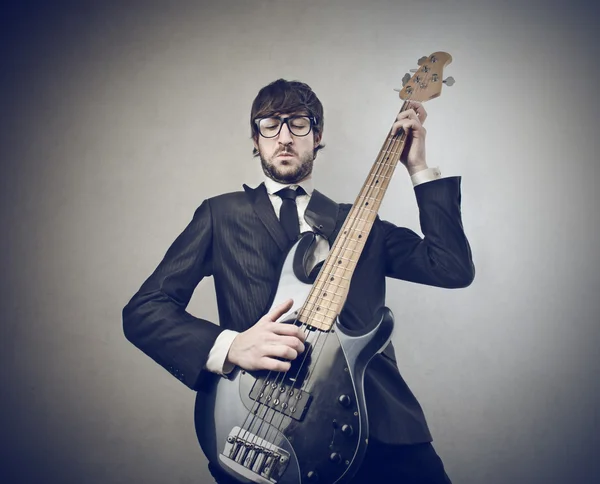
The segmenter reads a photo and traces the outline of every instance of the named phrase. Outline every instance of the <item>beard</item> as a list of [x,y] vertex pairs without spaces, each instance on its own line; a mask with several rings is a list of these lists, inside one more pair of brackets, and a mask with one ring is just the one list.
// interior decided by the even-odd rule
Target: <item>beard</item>
[[[293,170],[286,169],[284,170],[271,161],[284,150],[280,150],[274,154],[272,158],[266,159],[260,150],[259,154],[263,171],[266,176],[280,183],[289,184],[298,183],[311,174],[315,157],[313,151],[308,151],[298,156],[300,162],[298,166],[295,166]],[[288,162],[284,160],[282,164],[284,168],[289,168]]]

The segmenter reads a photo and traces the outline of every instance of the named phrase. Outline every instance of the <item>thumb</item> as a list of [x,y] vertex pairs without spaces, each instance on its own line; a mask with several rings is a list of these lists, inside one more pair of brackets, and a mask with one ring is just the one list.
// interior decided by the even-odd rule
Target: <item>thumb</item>
[[272,321],[276,321],[284,314],[291,309],[293,303],[293,299],[288,299],[274,308],[268,315],[269,319]]

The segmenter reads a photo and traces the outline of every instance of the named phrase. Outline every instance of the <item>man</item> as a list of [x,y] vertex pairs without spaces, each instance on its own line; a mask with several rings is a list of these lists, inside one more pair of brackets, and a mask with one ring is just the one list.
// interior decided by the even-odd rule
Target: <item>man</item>
[[[123,311],[124,331],[130,341],[192,389],[199,389],[207,372],[226,374],[236,365],[247,370],[263,369],[286,372],[291,361],[304,351],[304,336],[297,326],[276,322],[279,317],[290,309],[292,301],[284,302],[266,315],[278,280],[281,263],[298,232],[313,230],[320,235],[315,257],[322,259],[328,245],[334,241],[351,205],[337,204],[313,189],[311,174],[316,153],[322,148],[323,114],[322,104],[307,84],[280,79],[261,89],[253,103],[250,122],[255,155],[259,155],[266,180],[255,189],[244,186],[244,191],[221,195],[202,202],[190,223],[169,249],[163,260]],[[424,239],[410,230],[376,219],[356,269],[340,321],[350,329],[359,329],[370,323],[373,313],[384,304],[385,276],[442,287],[465,287],[472,282],[474,272],[469,245],[463,231],[460,214],[460,178],[440,178],[439,170],[427,168],[425,149],[424,107],[414,102],[409,110],[400,113],[391,130],[395,134],[402,128],[409,136],[401,160],[414,183]],[[352,482],[450,483],[431,443],[431,438],[421,407],[400,375],[391,344],[371,361],[364,376],[370,433],[366,458]],[[196,286],[203,277],[213,275],[219,311],[220,326],[193,316],[184,311]],[[236,482],[213,467],[209,466],[218,483]],[[289,198],[279,190],[291,187],[296,206],[290,210]],[[290,215],[298,216],[297,222],[290,224]]]

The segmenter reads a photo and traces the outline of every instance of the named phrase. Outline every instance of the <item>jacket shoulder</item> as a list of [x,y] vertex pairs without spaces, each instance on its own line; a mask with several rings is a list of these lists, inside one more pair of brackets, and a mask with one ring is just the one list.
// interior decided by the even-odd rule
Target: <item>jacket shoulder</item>
[[207,199],[211,206],[218,206],[224,204],[239,202],[247,200],[247,194],[243,191],[236,191],[234,192],[230,192],[214,196]]

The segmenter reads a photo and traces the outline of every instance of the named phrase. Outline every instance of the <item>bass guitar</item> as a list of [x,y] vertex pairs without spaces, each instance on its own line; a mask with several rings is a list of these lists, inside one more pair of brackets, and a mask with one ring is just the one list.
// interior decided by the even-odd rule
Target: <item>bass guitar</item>
[[[353,274],[405,144],[407,134],[401,131],[393,136],[390,130],[361,190],[316,278],[310,282],[305,262],[317,243],[315,233],[304,233],[285,258],[273,304],[273,308],[291,297],[295,304],[279,321],[300,326],[306,334],[306,350],[295,359],[287,372],[250,372],[237,368],[225,378],[215,375],[207,389],[196,394],[195,425],[199,442],[207,458],[212,464],[241,482],[265,484],[346,483],[356,473],[366,452],[369,433],[363,381],[365,369],[372,358],[387,346],[393,331],[393,315],[388,308],[380,308],[372,322],[361,334],[351,333],[340,324],[339,316],[346,300]],[[441,94],[443,68],[453,60],[448,53],[438,52],[419,60],[419,67],[412,77],[407,73],[399,97],[405,101],[401,110],[408,109],[407,100],[425,102]]]

